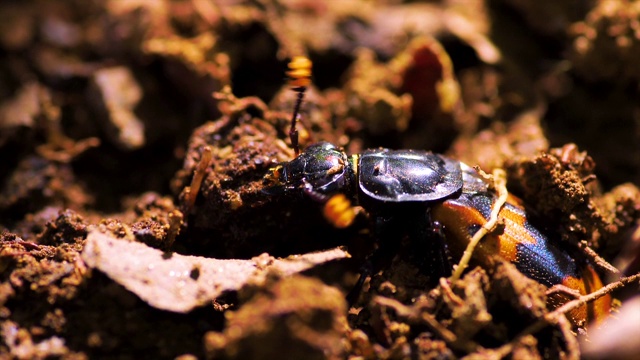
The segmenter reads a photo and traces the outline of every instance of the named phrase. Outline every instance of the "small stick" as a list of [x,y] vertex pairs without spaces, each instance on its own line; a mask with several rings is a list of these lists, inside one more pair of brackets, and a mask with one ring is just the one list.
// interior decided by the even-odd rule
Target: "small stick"
[[203,180],[207,169],[212,159],[212,148],[209,146],[205,146],[202,151],[201,158],[198,164],[196,169],[191,183],[187,195],[186,203],[187,207],[187,214],[194,205]]
[[620,275],[620,271],[600,256],[588,245],[587,241],[582,240],[578,245],[591,260],[598,266],[602,269],[612,274],[616,275]]
[[605,286],[596,291],[582,296],[577,299],[569,301],[555,310],[547,314],[541,319],[529,326],[518,335],[509,343],[504,345],[499,348],[495,349],[495,353],[503,357],[510,353],[513,349],[514,344],[520,339],[528,335],[534,334],[549,325],[564,324],[566,328],[568,321],[564,315],[569,312],[575,309],[610,293],[617,289],[625,286],[629,284],[640,280],[640,273],[631,276],[622,278],[618,281]]
[[640,273],[638,273],[627,277],[624,277],[613,283],[607,285],[591,293],[584,295],[577,299],[570,301],[544,316],[544,320],[553,324],[556,322],[558,317],[588,303],[596,300],[612,292],[629,284],[640,280]]
[[[461,277],[462,273],[466,268],[477,245],[483,237],[494,229],[498,221],[498,216],[500,211],[506,202],[508,197],[508,192],[506,188],[506,174],[504,170],[500,169],[495,169],[493,172],[493,179],[495,188],[498,193],[498,197],[492,209],[489,220],[475,233],[466,248],[460,261],[450,279],[452,283],[457,281]],[[480,169],[479,169],[475,169],[484,177],[490,177]]]
[[180,227],[182,226],[184,217],[182,213],[178,209],[170,211],[168,217],[169,223],[169,227],[167,231],[167,235],[165,247],[168,250],[170,250],[174,243],[176,238],[180,232]]

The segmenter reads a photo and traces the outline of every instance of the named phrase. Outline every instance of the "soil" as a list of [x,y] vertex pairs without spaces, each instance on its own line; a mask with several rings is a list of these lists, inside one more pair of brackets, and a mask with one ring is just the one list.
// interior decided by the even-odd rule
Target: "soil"
[[[287,83],[287,62],[296,55],[308,56],[313,63],[312,83],[305,92],[298,129],[301,150],[317,141],[329,141],[353,155],[374,147],[423,149],[441,153],[487,171],[506,169],[508,192],[518,197],[546,234],[579,262],[590,261],[606,284],[640,272],[640,71],[640,7],[625,0],[547,2],[514,0],[464,2],[453,0],[418,2],[348,0],[344,1],[129,1],[32,0],[0,3],[0,359],[171,358],[319,358],[580,358],[633,358],[640,353],[640,340],[619,334],[626,325],[638,332],[637,322],[600,328],[581,322],[547,318],[554,309],[546,287],[524,276],[511,264],[497,259],[481,269],[473,262],[460,281],[450,282],[431,273],[420,244],[401,232],[386,264],[354,294],[353,289],[367,259],[380,245],[373,219],[363,210],[349,228],[337,229],[323,217],[320,204],[302,193],[273,193],[264,177],[277,165],[295,158],[288,132],[297,95]],[[615,308],[637,309],[637,284],[612,292]],[[618,347],[597,338],[621,341]]]

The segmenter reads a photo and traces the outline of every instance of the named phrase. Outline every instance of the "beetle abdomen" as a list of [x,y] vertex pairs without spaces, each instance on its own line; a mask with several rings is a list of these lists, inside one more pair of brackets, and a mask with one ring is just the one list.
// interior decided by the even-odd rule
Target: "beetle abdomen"
[[[515,198],[510,198],[501,210],[499,215],[502,222],[502,230],[489,234],[479,243],[474,252],[474,260],[483,267],[491,267],[498,257],[514,264],[521,273],[549,287],[560,283],[585,295],[602,287],[602,282],[593,268],[584,262],[578,262],[567,253],[549,242],[547,238],[528,221],[526,213]],[[473,169],[463,164],[463,170],[465,181],[462,194],[456,198],[449,199],[432,207],[432,219],[443,225],[449,248],[455,257],[460,257],[473,235],[487,222],[497,197],[493,192],[487,190],[486,183],[482,184],[477,180],[481,179]],[[611,299],[607,296],[573,311],[569,315],[574,324],[581,324],[588,320],[598,320],[608,313]],[[561,305],[570,299],[565,295],[554,295],[549,298],[549,303],[555,307]]]

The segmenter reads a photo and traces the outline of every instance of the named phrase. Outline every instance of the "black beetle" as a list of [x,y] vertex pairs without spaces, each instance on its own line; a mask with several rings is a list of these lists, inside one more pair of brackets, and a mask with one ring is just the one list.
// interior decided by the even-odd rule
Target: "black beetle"
[[[376,236],[381,244],[378,252],[397,248],[398,228],[420,241],[434,239],[441,240],[441,244],[426,247],[428,254],[423,254],[426,262],[432,261],[444,267],[439,269],[442,276],[451,274],[447,259],[450,250],[453,255],[459,257],[473,236],[488,220],[498,197],[487,181],[468,165],[441,155],[425,151],[409,150],[372,149],[349,156],[341,149],[330,143],[322,142],[309,146],[301,154],[297,146],[296,121],[308,79],[294,83],[298,96],[289,134],[297,157],[292,160],[275,166],[266,177],[269,193],[292,192],[303,192],[316,201],[324,204],[324,216],[336,227],[348,227],[356,217],[351,201],[361,206],[374,218]],[[546,286],[561,284],[584,294],[602,287],[602,283],[592,266],[556,246],[528,220],[528,213],[517,198],[510,196],[498,215],[504,223],[501,233],[489,233],[474,252],[474,261],[488,268],[498,258],[512,262],[522,273]],[[570,313],[570,318],[574,324],[584,324],[586,320],[603,318],[609,311],[611,297],[605,296]],[[295,73],[296,66],[310,66],[310,62],[298,61],[297,65],[292,62],[290,76],[310,76],[310,69],[299,69]],[[556,307],[567,300],[567,296],[549,300]],[[360,285],[367,274],[366,270],[361,276]]]

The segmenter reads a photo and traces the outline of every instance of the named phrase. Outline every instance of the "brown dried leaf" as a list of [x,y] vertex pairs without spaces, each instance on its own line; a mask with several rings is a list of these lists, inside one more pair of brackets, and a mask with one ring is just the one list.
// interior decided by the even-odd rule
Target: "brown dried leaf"
[[221,260],[203,257],[164,253],[140,243],[124,241],[96,231],[89,232],[82,257],[88,266],[99,270],[155,308],[181,313],[186,313],[197,307],[212,301],[226,291],[238,290],[249,282],[263,282],[268,272],[275,271],[285,276],[301,272],[323,263],[338,259],[349,258],[349,253],[338,248],[316,253],[293,256],[286,259],[276,259],[265,254],[250,260]]
[[136,149],[142,147],[145,143],[144,123],[135,115],[134,110],[142,97],[142,89],[129,69],[124,67],[114,67],[98,70],[92,77],[92,89],[96,106],[101,112],[112,141],[125,149]]

